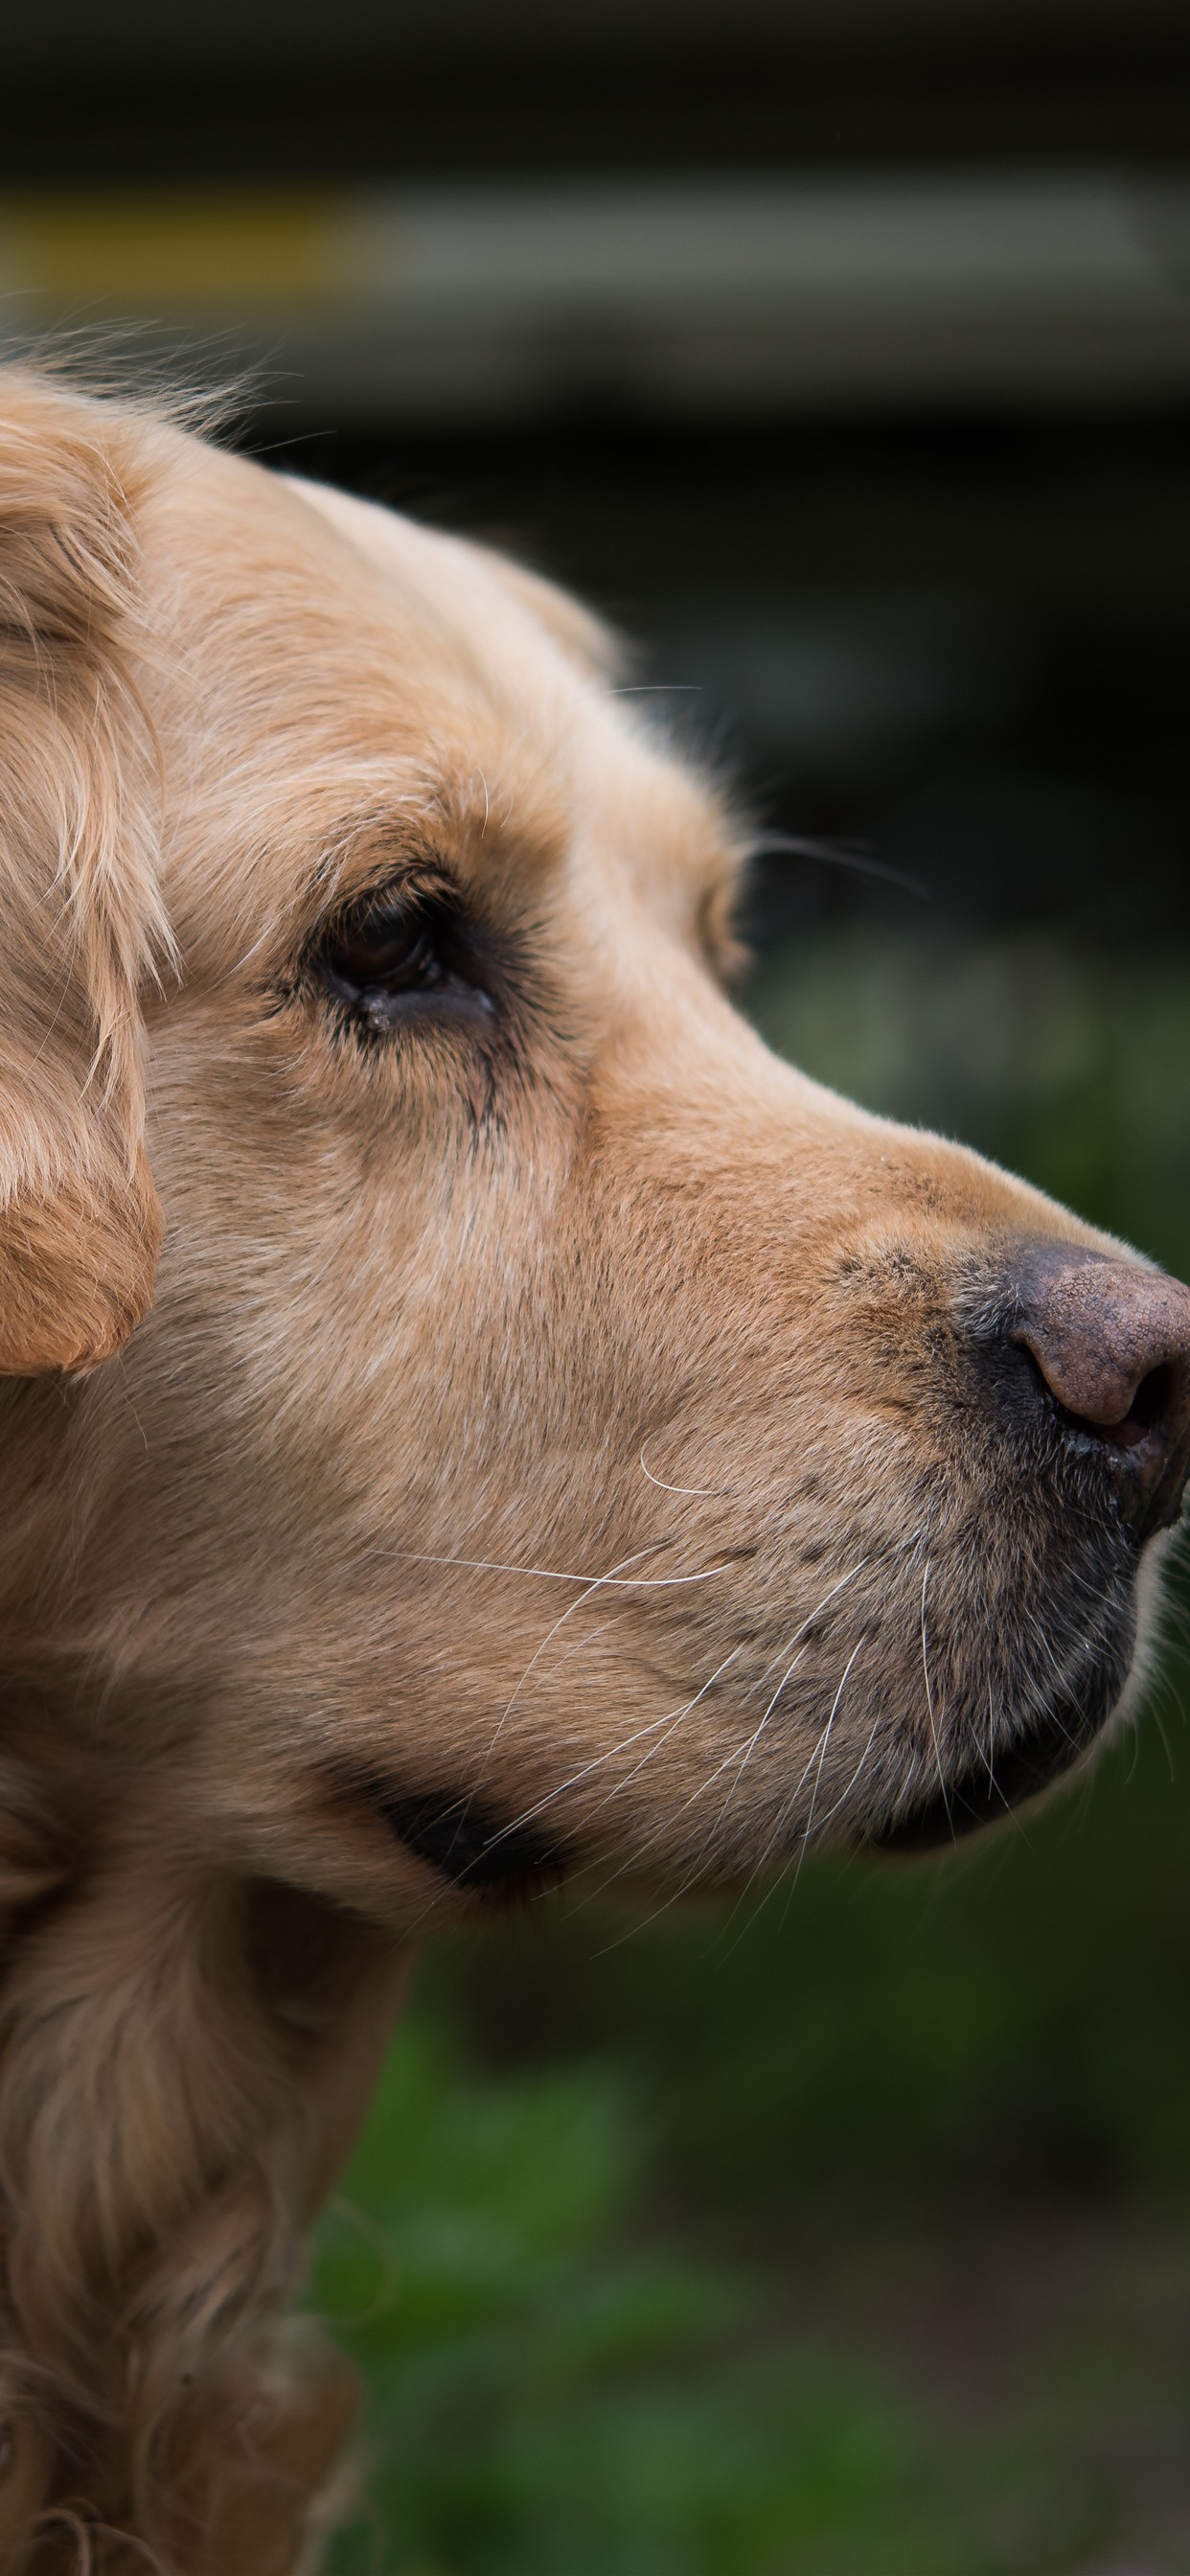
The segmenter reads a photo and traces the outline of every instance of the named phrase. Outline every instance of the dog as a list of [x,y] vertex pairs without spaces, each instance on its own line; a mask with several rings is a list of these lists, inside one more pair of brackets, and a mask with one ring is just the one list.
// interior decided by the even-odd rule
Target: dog
[[615,647],[584,609],[512,561],[223,451],[165,408],[13,369],[0,394],[0,1673],[1,2563],[16,2576],[158,2568],[167,2576],[292,2576],[315,2565],[355,2404],[348,2371],[288,2315],[307,2234],[361,2122],[417,1943],[435,1926],[594,1869],[667,1894],[781,1870],[824,1841],[923,1849],[988,1822],[1080,1760],[1133,1687],[1190,1461],[1190,1292],[964,1148],[861,1112],[773,1057],[733,1007],[734,907],[749,836],[723,790],[675,757],[616,678]]

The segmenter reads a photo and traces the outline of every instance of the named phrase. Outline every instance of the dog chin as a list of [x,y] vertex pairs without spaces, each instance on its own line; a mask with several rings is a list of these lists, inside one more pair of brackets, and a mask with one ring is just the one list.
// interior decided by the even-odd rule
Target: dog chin
[[1080,1696],[1067,1696],[1032,1716],[991,1764],[981,1756],[954,1774],[934,1795],[863,1835],[863,1847],[882,1852],[926,1853],[946,1847],[1000,1820],[1023,1803],[1041,1795],[1080,1762],[1124,1702],[1133,1665],[1134,1636],[1121,1636],[1084,1679]]

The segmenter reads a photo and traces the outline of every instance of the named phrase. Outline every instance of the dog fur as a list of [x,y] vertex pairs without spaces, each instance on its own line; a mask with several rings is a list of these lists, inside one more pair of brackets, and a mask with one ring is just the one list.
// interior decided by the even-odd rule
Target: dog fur
[[[615,681],[604,632],[564,596],[494,555],[220,452],[161,412],[15,371],[0,395],[0,1898],[5,1926],[0,2004],[0,2561],[15,2576],[159,2568],[167,2576],[289,2576],[313,2566],[353,2405],[346,2369],[287,2317],[307,2232],[361,2121],[416,1941],[435,1924],[584,1868],[673,1892],[781,1868],[827,1836],[875,1840],[984,1763],[990,1779],[1056,1700],[1107,1713],[1133,1660],[1137,1558],[1045,1421],[1021,1428],[994,1353],[1021,1242],[1115,1247],[968,1151],[861,1113],[772,1057],[730,1003],[731,909],[747,839],[721,794],[673,756]],[[426,948],[418,987],[366,983],[380,922]]]

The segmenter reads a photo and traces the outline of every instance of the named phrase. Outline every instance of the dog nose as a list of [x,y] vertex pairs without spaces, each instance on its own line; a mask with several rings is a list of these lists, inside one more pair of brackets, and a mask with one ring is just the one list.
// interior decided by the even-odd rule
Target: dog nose
[[1031,1245],[1015,1268],[1016,1311],[1008,1337],[1028,1353],[1071,1430],[1094,1440],[1124,1472],[1122,1490],[1128,1515],[1147,1534],[1176,1520],[1190,1464],[1190,1290],[1159,1269],[1057,1242]]

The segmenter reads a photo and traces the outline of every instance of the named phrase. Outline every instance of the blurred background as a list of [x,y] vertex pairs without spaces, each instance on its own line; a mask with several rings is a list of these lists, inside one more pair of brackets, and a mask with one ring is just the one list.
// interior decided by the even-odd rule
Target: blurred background
[[[31,9],[0,30],[0,340],[239,385],[235,436],[254,451],[503,542],[585,592],[628,630],[661,721],[735,771],[765,824],[838,842],[842,859],[772,858],[754,889],[751,1009],[774,1044],[867,1102],[973,1140],[1180,1270],[1190,1270],[1190,804],[1183,705],[1190,668],[1190,17],[1181,0],[511,0],[320,0]],[[1136,1736],[1085,1789],[941,1867],[820,1862],[761,1902],[638,1919],[558,1901],[429,1956],[367,2137],[318,2245],[311,2297],[360,2357],[369,2385],[370,2500],[336,2546],[335,2576],[1165,2576],[1190,2567],[1190,1780],[1176,1601],[1165,1678]]]

